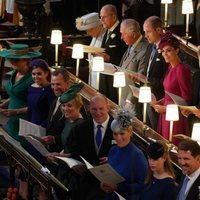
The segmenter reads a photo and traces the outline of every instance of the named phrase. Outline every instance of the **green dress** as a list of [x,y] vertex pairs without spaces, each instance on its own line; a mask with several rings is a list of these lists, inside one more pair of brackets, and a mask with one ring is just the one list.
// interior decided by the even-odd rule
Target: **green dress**
[[[10,101],[8,107],[8,109],[17,109],[25,107],[27,107],[27,102],[28,88],[33,82],[32,77],[30,72],[27,72],[22,78],[15,82],[15,79],[17,72],[18,71],[14,70],[8,83],[6,86],[6,90],[9,96]],[[25,114],[18,114],[20,115],[11,116],[8,121],[7,123],[8,129],[8,133],[14,138],[19,141],[20,141],[20,138],[18,134],[19,130],[19,118],[25,118]]]

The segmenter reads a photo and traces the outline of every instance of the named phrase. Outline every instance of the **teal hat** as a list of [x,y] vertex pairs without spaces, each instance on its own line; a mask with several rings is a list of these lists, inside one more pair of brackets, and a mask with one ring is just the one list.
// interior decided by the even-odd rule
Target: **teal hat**
[[30,47],[26,44],[15,44],[11,46],[10,49],[8,49],[0,51],[0,57],[11,58],[20,59],[29,58],[33,58],[38,57],[42,55],[38,50],[38,48],[28,48]]
[[77,93],[80,92],[84,85],[82,82],[78,82],[80,83],[76,83],[70,87],[67,91],[62,94],[60,98],[60,103],[66,103],[72,100],[76,97]]

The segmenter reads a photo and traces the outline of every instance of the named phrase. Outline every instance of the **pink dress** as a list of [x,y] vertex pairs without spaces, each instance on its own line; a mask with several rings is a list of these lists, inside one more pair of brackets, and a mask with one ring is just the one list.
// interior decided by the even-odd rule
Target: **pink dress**
[[[185,65],[181,63],[175,67],[171,67],[171,65],[169,65],[168,70],[164,79],[163,83],[165,91],[167,91],[183,98],[184,100],[189,101],[191,98],[192,83],[191,82],[191,72],[189,68]],[[173,135],[178,134],[182,134],[189,135],[189,130],[188,119],[186,118],[179,111],[179,121],[175,121],[173,124]],[[157,130],[162,136],[168,140],[169,136],[170,122],[165,120],[165,113],[163,113],[159,115],[158,128]],[[165,93],[164,99],[163,101],[163,105],[174,104],[174,103],[170,97]],[[173,138],[173,143],[177,146],[179,141],[177,139]]]

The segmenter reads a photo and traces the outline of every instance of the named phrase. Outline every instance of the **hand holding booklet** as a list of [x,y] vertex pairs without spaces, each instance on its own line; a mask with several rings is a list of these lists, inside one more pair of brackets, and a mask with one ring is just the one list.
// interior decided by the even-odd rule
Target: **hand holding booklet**
[[82,157],[81,157],[89,171],[101,182],[104,183],[108,183],[117,184],[122,182],[126,180],[114,170],[108,163],[93,167],[89,162]]

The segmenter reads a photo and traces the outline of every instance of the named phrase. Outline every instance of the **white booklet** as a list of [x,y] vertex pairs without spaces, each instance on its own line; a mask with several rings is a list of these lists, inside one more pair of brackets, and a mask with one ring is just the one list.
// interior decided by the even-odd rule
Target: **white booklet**
[[104,183],[108,183],[108,184],[110,183],[117,184],[122,182],[126,180],[114,170],[108,163],[93,167],[89,162],[82,157],[81,157],[85,163],[87,168],[88,168],[88,169],[100,182]]
[[119,200],[127,200],[125,198],[120,195],[120,194],[115,191],[116,195],[118,196]]
[[46,129],[43,127],[36,124],[35,124],[23,119],[20,119],[20,123],[19,134],[21,136],[25,136],[30,135],[38,137],[42,137],[46,135]]
[[83,163],[75,159],[66,157],[56,156],[56,158],[57,158],[64,161],[67,165],[71,168],[77,165],[85,165]]
[[[86,45],[82,45],[83,47],[83,52],[88,53],[100,53],[105,52],[105,48],[98,47]],[[73,49],[73,47],[72,46],[68,46],[65,48]]]
[[104,71],[102,72],[101,73],[109,75],[112,75],[113,76],[115,72],[119,71],[120,73],[120,71],[125,73],[126,75],[130,75],[129,74],[134,76],[135,77],[141,82],[145,84],[149,83],[149,82],[144,75],[136,72],[131,71],[115,65],[111,63],[104,63]]
[[172,93],[171,93],[167,91],[164,92],[169,95],[175,104],[177,104],[179,107],[189,111],[192,112],[196,110],[197,110],[199,109],[195,106],[188,106],[187,102],[181,97]]
[[28,142],[32,144],[37,150],[39,152],[44,156],[46,157],[49,153],[48,151],[42,143],[38,140],[31,136],[24,136]]
[[[129,85],[129,87],[130,87],[134,97],[139,98],[139,92],[140,88],[138,88],[132,85]],[[151,95],[151,102],[155,102],[156,100],[156,98],[154,94],[152,92]]]

